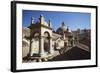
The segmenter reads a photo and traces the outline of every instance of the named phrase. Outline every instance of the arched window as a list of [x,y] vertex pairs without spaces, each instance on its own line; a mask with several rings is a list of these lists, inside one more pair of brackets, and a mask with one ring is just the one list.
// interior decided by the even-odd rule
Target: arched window
[[44,32],[44,51],[49,53],[50,49],[50,36],[49,32]]

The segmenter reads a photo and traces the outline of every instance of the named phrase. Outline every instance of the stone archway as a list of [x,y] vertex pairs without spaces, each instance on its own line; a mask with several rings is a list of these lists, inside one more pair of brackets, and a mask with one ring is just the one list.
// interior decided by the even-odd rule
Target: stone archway
[[31,51],[30,49],[31,53],[30,51],[31,55],[32,56],[37,56],[39,52],[39,32],[34,32],[32,35],[31,46]]
[[50,53],[50,36],[49,32],[45,31],[47,32],[44,32],[44,52],[49,53]]

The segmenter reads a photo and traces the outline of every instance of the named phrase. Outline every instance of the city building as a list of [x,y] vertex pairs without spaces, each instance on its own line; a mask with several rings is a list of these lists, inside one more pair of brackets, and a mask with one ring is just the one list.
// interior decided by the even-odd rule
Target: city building
[[31,22],[30,26],[26,27],[23,27],[22,32],[23,35],[22,40],[22,55],[23,59],[25,57],[36,58],[41,60],[43,57],[46,61],[49,57],[53,57],[56,53],[58,51],[59,53],[59,50],[66,48],[67,50],[67,47],[71,46],[75,46],[75,41],[76,41],[73,34],[69,29],[67,26],[67,29],[64,23],[65,22],[62,22],[60,27],[55,31],[53,29],[52,23],[49,19],[47,23],[47,20],[46,22],[44,17],[45,16],[41,15],[40,14],[39,21],[35,22],[37,21],[34,21],[34,17],[31,18]]

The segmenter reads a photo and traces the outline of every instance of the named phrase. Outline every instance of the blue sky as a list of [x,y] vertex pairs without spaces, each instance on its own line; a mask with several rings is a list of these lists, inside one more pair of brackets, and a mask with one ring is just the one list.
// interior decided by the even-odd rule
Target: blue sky
[[61,12],[47,11],[42,11],[28,10],[23,10],[22,13],[23,14],[22,19],[22,23],[23,27],[28,27],[30,25],[31,21],[31,17],[34,17],[35,19],[35,21],[39,21],[39,18],[41,14],[44,16],[46,21],[48,22],[49,18],[51,20],[53,29],[55,30],[60,27],[62,22],[64,22],[66,27],[68,26],[70,28],[68,29],[75,30],[79,28],[82,29],[90,29],[91,21],[91,14],[89,13],[84,13],[80,12],[82,13],[76,12]]

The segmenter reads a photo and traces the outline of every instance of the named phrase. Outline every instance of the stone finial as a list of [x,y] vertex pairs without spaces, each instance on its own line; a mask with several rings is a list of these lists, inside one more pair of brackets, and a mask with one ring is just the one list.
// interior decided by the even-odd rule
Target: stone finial
[[49,22],[49,27],[52,27],[52,24],[50,19]]
[[43,24],[44,24],[45,20],[43,15],[41,13],[40,18],[40,23]]
[[34,24],[34,17],[31,17],[31,24]]
[[41,13],[40,17],[44,17]]
[[61,25],[63,26],[61,27],[65,26],[65,24],[63,21]]
[[69,33],[69,26],[67,26],[67,30]]

